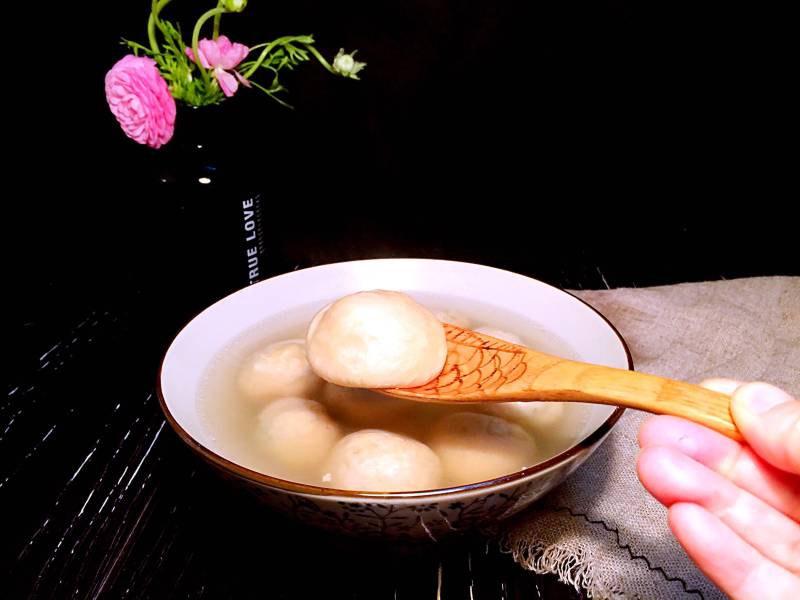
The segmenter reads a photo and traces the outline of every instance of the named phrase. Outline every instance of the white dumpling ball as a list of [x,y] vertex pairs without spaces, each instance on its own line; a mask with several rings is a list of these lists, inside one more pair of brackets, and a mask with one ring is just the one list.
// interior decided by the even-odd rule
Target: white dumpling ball
[[448,485],[460,485],[484,481],[516,472],[533,464],[536,457],[536,446],[533,438],[518,425],[497,417],[480,413],[461,412],[451,414],[441,419],[434,427],[429,438],[429,445],[441,459],[445,480]]
[[319,390],[323,382],[312,370],[308,361],[303,340],[287,340],[266,346],[250,355],[243,364],[238,374],[237,384],[241,394],[249,400],[256,402],[262,402],[282,396],[312,396]]
[[447,345],[443,326],[432,313],[405,294],[389,291],[376,290],[356,293],[342,298],[317,313],[310,324],[306,338],[308,358],[313,370],[323,379],[341,386],[371,388],[412,387],[425,384],[441,373],[447,354]]
[[529,402],[498,402],[489,404],[485,410],[489,413],[519,424],[528,429],[539,431],[550,430],[564,420],[566,413],[566,403],[558,402],[548,402],[533,401]]
[[428,446],[410,437],[377,429],[365,429],[345,436],[334,447],[323,469],[322,482],[324,486],[339,489],[384,492],[432,489],[440,486],[442,469],[439,458]]
[[320,402],[298,397],[287,397],[273,400],[258,415],[255,437],[259,448],[269,460],[273,461],[278,469],[297,470],[309,470],[320,465],[342,435],[341,429]]
[[408,401],[383,395],[366,389],[343,387],[330,383],[326,383],[323,389],[323,401],[333,415],[342,421],[358,427],[388,428],[409,417],[408,413],[415,407]]
[[495,338],[519,345],[523,345],[521,338],[515,334],[498,329],[489,327],[480,327],[475,329],[475,331],[489,336]]

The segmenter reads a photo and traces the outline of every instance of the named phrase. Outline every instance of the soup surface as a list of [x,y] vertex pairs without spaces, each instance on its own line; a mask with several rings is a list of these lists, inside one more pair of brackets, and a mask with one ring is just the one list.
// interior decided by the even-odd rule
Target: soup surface
[[[307,305],[268,319],[244,334],[217,355],[204,372],[197,408],[221,455],[252,470],[291,481],[332,488],[371,491],[408,491],[475,483],[517,471],[547,459],[568,448],[585,435],[590,406],[577,403],[515,403],[460,405],[428,404],[391,398],[365,390],[344,388],[319,380],[306,367],[303,340],[310,319],[320,305]],[[548,353],[571,358],[579,358],[569,346],[522,315],[499,311],[495,307],[454,297],[413,294],[415,299],[435,313],[440,320],[474,329]]]

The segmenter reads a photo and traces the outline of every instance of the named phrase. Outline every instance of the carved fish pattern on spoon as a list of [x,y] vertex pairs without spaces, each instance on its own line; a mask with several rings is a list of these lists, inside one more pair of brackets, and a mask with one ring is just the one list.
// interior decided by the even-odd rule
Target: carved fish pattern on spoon
[[742,439],[731,418],[729,396],[691,384],[644,373],[569,360],[543,353],[450,324],[443,324],[449,349],[442,372],[430,382],[413,388],[391,388],[378,391],[392,396],[427,402],[462,403],[517,401],[564,401],[596,403],[620,406],[686,418],[707,426],[734,439]]

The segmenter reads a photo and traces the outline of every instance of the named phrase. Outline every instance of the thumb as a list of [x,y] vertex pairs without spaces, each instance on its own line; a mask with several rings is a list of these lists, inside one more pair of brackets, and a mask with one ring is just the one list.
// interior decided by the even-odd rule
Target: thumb
[[779,469],[800,475],[800,403],[782,390],[766,383],[757,382],[743,385],[734,392],[731,403],[731,410],[734,421],[747,442],[759,456]]

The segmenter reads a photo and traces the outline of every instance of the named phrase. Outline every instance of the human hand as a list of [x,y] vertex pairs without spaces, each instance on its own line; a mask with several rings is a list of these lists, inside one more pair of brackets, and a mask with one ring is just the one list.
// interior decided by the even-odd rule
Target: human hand
[[671,529],[690,557],[721,590],[736,600],[800,599],[800,402],[774,386],[762,383],[743,384],[731,380],[715,379],[703,382],[704,387],[732,395],[731,410],[733,418],[747,443],[739,443],[700,425],[677,417],[659,416],[650,419],[640,428],[639,441],[642,449],[638,462],[638,475],[645,488],[669,509],[668,518]]

